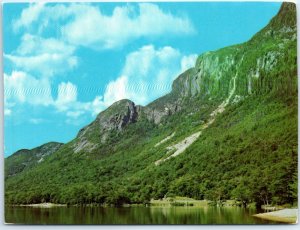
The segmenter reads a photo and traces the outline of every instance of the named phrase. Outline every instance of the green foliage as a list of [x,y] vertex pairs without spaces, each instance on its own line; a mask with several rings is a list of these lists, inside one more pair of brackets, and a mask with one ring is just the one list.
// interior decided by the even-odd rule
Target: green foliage
[[[71,142],[33,168],[6,180],[6,203],[30,203],[49,202],[75,204],[97,203],[119,205],[126,203],[148,203],[151,198],[160,199],[166,196],[184,196],[196,199],[206,199],[218,201],[228,199],[234,199],[241,202],[245,205],[254,201],[258,204],[276,203],[280,204],[296,202],[297,195],[297,101],[293,99],[293,104],[287,104],[271,96],[252,96],[239,103],[228,107],[224,113],[218,116],[214,124],[203,132],[201,137],[181,155],[155,167],[154,162],[165,154],[165,147],[183,138],[188,133],[195,131],[195,127],[185,125],[191,124],[199,117],[209,114],[210,110],[199,110],[194,117],[186,116],[185,122],[178,122],[182,114],[174,115],[164,122],[165,126],[151,127],[141,123],[130,126],[123,134],[128,141],[115,143],[115,152],[98,156],[96,152],[89,155],[77,155],[71,152]],[[176,130],[176,135],[169,141],[155,148],[155,144],[170,134],[170,130]],[[147,131],[143,129],[148,129],[147,135],[134,135]]]
[[[280,13],[279,19],[274,18],[270,25],[254,36],[249,42],[202,55],[198,58],[196,67],[189,70],[175,80],[172,92],[147,106],[151,109],[156,108],[163,109],[167,103],[180,103],[181,110],[162,119],[161,123],[157,125],[142,116],[138,121],[129,125],[121,131],[110,131],[105,143],[99,143],[101,132],[94,126],[89,130],[88,137],[91,142],[100,144],[91,152],[74,152],[75,140],[62,146],[54,153],[47,155],[42,162],[23,170],[21,164],[31,151],[6,159],[5,203],[10,204],[21,204],[47,202],[62,203],[79,205],[92,204],[121,205],[127,203],[147,203],[152,199],[180,196],[198,199],[205,199],[221,203],[229,198],[245,206],[254,201],[257,205],[268,204],[292,204],[297,202],[297,161],[298,156],[297,129],[297,102],[298,94],[297,89],[296,40],[292,38],[296,31],[280,32],[286,22]],[[183,153],[157,166],[153,163],[167,155],[166,147],[175,144],[201,129],[202,124],[208,121],[210,114],[224,101],[232,87],[232,78],[237,74],[235,94],[243,98],[238,102],[231,102],[223,113],[218,115],[213,124],[203,131],[201,136]],[[218,68],[223,71],[218,81],[215,69],[201,78],[200,90],[204,94],[192,95],[194,85],[191,80],[203,69],[202,62],[218,60]],[[190,83],[190,94],[182,95],[185,89],[181,87],[183,83]],[[155,147],[160,141],[174,133],[173,137],[160,145]],[[115,112],[110,109],[105,116],[110,116]],[[260,76],[252,76],[258,68]],[[234,60],[234,64],[228,64],[229,57]],[[258,67],[258,62],[266,63]],[[285,9],[281,14],[287,14]],[[15,173],[11,174],[12,169]]]
[[38,147],[31,150],[25,149],[23,149],[18,151],[14,154],[5,159],[5,177],[13,176],[14,175],[21,172],[26,169],[30,168],[36,165],[41,159],[50,155],[58,150],[62,145],[61,143],[51,142]]

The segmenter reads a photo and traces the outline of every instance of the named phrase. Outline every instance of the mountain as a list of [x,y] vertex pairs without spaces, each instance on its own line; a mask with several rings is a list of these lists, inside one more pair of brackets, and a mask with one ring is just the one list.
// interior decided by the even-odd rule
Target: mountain
[[18,151],[12,155],[5,159],[5,176],[7,177],[14,176],[14,175],[19,173],[42,162],[45,158],[58,150],[63,144],[61,143],[54,142],[50,142],[48,143],[33,149],[32,150],[24,149]]
[[76,141],[74,148],[74,153],[81,151],[89,152],[99,147],[99,145],[106,143],[108,138],[111,136],[112,132],[122,131],[125,127],[137,121],[139,117],[140,106],[136,106],[132,101],[126,99],[116,102],[107,109],[99,114],[96,119],[89,125],[80,130],[77,136]]
[[[297,67],[296,6],[292,3],[283,3],[278,13],[268,25],[244,43],[205,53],[199,56],[194,67],[181,74],[173,83],[171,92],[146,106],[140,106],[129,100],[121,100],[100,113],[92,123],[80,130],[76,138],[70,142],[61,146],[51,154],[44,156],[42,162],[33,164],[31,168],[10,173],[15,165],[6,160],[5,202],[9,204],[49,202],[75,204],[102,203],[119,205],[125,203],[146,203],[151,199],[176,196],[184,196],[215,201],[230,199],[238,200],[246,204],[253,202],[257,204],[291,204],[297,201],[297,110],[298,104]],[[15,153],[9,158],[14,159],[18,155],[27,156],[31,151],[24,153]],[[36,156],[33,162],[38,161]]]

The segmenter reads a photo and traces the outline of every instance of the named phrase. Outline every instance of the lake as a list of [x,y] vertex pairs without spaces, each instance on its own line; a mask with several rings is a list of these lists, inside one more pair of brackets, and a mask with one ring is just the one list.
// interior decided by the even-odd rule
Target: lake
[[237,207],[152,207],[123,207],[119,208],[113,207],[79,207],[71,206],[69,207],[56,207],[48,208],[26,207],[5,207],[5,219],[6,223],[28,224],[269,224],[274,222],[262,220],[251,216],[259,212],[254,209],[248,209]]

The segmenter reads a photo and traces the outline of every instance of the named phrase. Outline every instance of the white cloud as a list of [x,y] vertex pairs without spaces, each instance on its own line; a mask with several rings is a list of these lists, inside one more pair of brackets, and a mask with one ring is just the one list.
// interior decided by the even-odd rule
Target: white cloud
[[23,9],[21,14],[19,18],[15,19],[13,22],[13,28],[15,32],[20,32],[23,28],[27,31],[34,31],[38,34],[42,34],[46,29],[55,27],[59,29],[59,24],[62,20],[66,19],[74,14],[74,6],[78,5],[77,8],[80,9],[80,4],[69,4],[68,6],[63,4],[59,4],[51,5],[43,3],[31,3],[27,8]]
[[17,50],[17,53],[21,55],[36,55],[44,53],[54,54],[61,53],[66,55],[71,55],[75,52],[75,47],[67,44],[62,41],[52,38],[48,38],[46,39],[39,36],[33,35],[27,33],[22,36],[20,45]]
[[[87,4],[30,4],[28,8],[23,10],[20,17],[13,22],[13,27],[16,32],[27,31],[22,37],[19,47],[12,53],[4,54],[4,58],[13,64],[13,68],[19,71],[13,71],[10,75],[4,74],[7,105],[4,112],[8,116],[12,113],[14,104],[19,103],[27,103],[31,105],[52,106],[59,112],[67,116],[69,122],[87,114],[95,115],[116,101],[126,98],[133,100],[135,103],[144,105],[156,98],[165,94],[170,91],[172,82],[178,74],[191,66],[195,59],[196,55],[185,56],[178,50],[168,46],[158,49],[151,45],[142,47],[138,50],[127,55],[125,64],[118,78],[108,83],[105,92],[102,96],[96,95],[94,99],[88,102],[78,101],[77,86],[70,82],[61,82],[58,86],[58,95],[53,98],[51,92],[52,77],[73,69],[78,66],[78,59],[75,53],[78,45],[96,49],[113,49],[124,45],[137,39],[147,37],[156,38],[160,37],[195,33],[192,24],[187,17],[175,15],[163,10],[155,4],[142,3],[135,5],[131,4],[113,8],[112,14],[104,14],[99,7]],[[55,27],[58,38],[42,38],[52,28]]]
[[55,102],[55,106],[61,111],[64,111],[68,109],[68,105],[69,105],[77,101],[77,87],[73,84],[69,82],[65,83],[66,82],[63,82],[59,84],[58,89],[58,94],[57,98]]
[[71,117],[75,119],[79,117],[80,116],[86,112],[83,111],[68,111],[66,115],[69,117]]
[[127,89],[126,89],[128,85],[128,77],[126,76],[122,76],[113,81],[112,81],[107,85],[103,100],[104,104],[104,105],[108,106],[110,105],[116,101],[126,98],[130,98],[130,95]]
[[[51,86],[48,79],[37,79],[27,73],[20,71],[14,71],[9,75],[4,73],[4,79],[5,93],[4,102],[5,106],[4,111],[5,116],[11,116],[14,107],[23,104],[34,106],[53,106],[58,112],[63,113],[70,118],[68,121],[75,119],[85,114],[91,114],[93,117],[108,106],[103,103],[101,96],[96,96],[92,101],[86,102],[80,102],[77,98],[77,86],[70,82],[62,82],[58,85],[57,96],[55,100],[53,98],[51,92]],[[33,124],[38,124],[43,122],[45,120],[32,118],[27,121]]]
[[120,7],[116,7],[111,15],[108,16],[103,14],[98,8],[90,6],[85,6],[83,10],[77,11],[75,14],[75,19],[62,28],[63,35],[69,42],[73,44],[91,47],[97,49],[109,49],[121,46],[133,40],[146,36],[150,36],[155,37],[173,34],[179,35],[192,33],[194,31],[193,27],[188,19],[174,16],[171,13],[163,12],[157,5],[145,3],[141,3],[138,10],[128,6]]
[[74,54],[75,49],[74,47],[56,39],[52,38],[45,39],[38,36],[30,35],[31,34],[26,34],[22,37],[20,45],[14,54],[4,54],[4,58],[5,58],[13,63],[15,67],[23,71],[34,73],[43,76],[53,76],[54,74],[61,73],[76,67],[78,62],[77,58]]
[[4,73],[5,98],[8,105],[15,102],[22,103],[28,103],[34,105],[40,105],[47,106],[53,103],[51,92],[51,87],[49,81],[46,79],[37,79],[28,74],[24,72],[18,71],[13,71],[10,76]]
[[192,55],[184,56],[183,57],[181,60],[181,72],[183,72],[188,69],[194,67],[197,59],[198,55],[194,54],[190,54]]
[[187,56],[182,55],[179,51],[171,47],[164,47],[156,50],[153,45],[149,45],[143,47],[138,50],[127,55],[125,64],[120,77],[115,80],[110,82],[107,86],[102,100],[104,105],[108,106],[114,102],[125,98],[133,100],[137,104],[145,105],[157,98],[164,95],[170,91],[173,80],[182,72],[191,67],[194,66],[197,55],[194,54]]
[[73,84],[70,82],[64,83],[66,82],[63,82],[59,84],[58,89],[58,93],[57,98],[54,102],[53,104],[59,112],[65,112],[66,116],[70,118],[68,120],[70,124],[72,120],[72,119],[76,119],[81,116],[88,113],[94,116],[107,107],[102,101],[102,97],[98,96],[95,97],[94,100],[87,102],[82,102],[77,100],[77,86]]
[[4,95],[4,113],[5,117],[11,116],[12,114],[12,108],[14,105],[14,103],[8,102],[7,99],[6,95],[7,91],[5,88]]
[[23,10],[19,19],[15,21],[13,25],[13,29],[16,31],[20,29],[22,27],[28,27],[35,21],[39,18],[44,8],[44,4],[42,3],[37,3],[35,4],[30,4],[29,7]]
[[11,109],[5,108],[4,111],[4,115],[6,116],[10,116],[12,112]]
[[[111,15],[104,14],[99,7],[86,4],[70,4],[66,6],[61,4],[37,6],[31,5],[26,9],[24,9],[20,18],[15,21],[14,27],[18,29],[24,28],[28,29],[31,24],[37,23],[36,27],[39,33],[40,33],[48,27],[50,21],[54,22],[61,21],[61,27],[62,37],[67,41],[75,45],[79,45],[97,49],[110,49],[122,46],[131,41],[144,37],[157,37],[175,35],[184,35],[194,33],[194,28],[190,20],[186,17],[174,15],[169,12],[164,11],[155,4],[145,3],[141,3],[136,6],[131,5],[127,5],[119,7],[115,7]],[[26,16],[32,13],[32,16]]]
[[90,111],[91,111],[93,116],[96,116],[98,114],[108,106],[104,104],[102,100],[102,97],[100,96],[96,96],[94,100],[90,103],[89,104]]
[[[137,104],[145,105],[157,98],[164,95],[170,91],[172,82],[180,73],[193,66],[198,55],[193,54],[186,56],[176,49],[169,47],[165,47],[157,49],[152,45],[142,47],[138,50],[128,54],[126,58],[125,64],[121,72],[121,76],[108,83],[105,92],[102,96],[96,96],[93,100],[86,102],[78,101],[77,86],[70,82],[61,82],[58,86],[56,99],[53,99],[51,92],[51,87],[49,78],[38,79],[22,71],[13,71],[10,75],[4,74],[5,94],[5,115],[9,116],[13,107],[16,103],[27,103],[32,105],[53,106],[58,112],[63,113],[69,118],[65,121],[71,123],[86,114],[94,116],[109,106],[116,101],[127,98],[133,101]],[[31,120],[31,123],[43,122]]]

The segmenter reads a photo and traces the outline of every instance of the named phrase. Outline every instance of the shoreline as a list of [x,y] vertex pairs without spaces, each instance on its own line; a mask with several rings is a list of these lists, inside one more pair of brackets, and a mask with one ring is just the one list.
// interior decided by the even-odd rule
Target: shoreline
[[267,220],[273,221],[280,222],[288,224],[297,224],[298,222],[298,209],[294,208],[290,209],[284,209],[276,211],[271,212],[261,213],[253,215],[255,217]]
[[47,203],[40,203],[36,204],[28,204],[12,205],[15,206],[30,207],[44,208],[48,208],[57,207],[67,206],[67,204],[63,204]]

